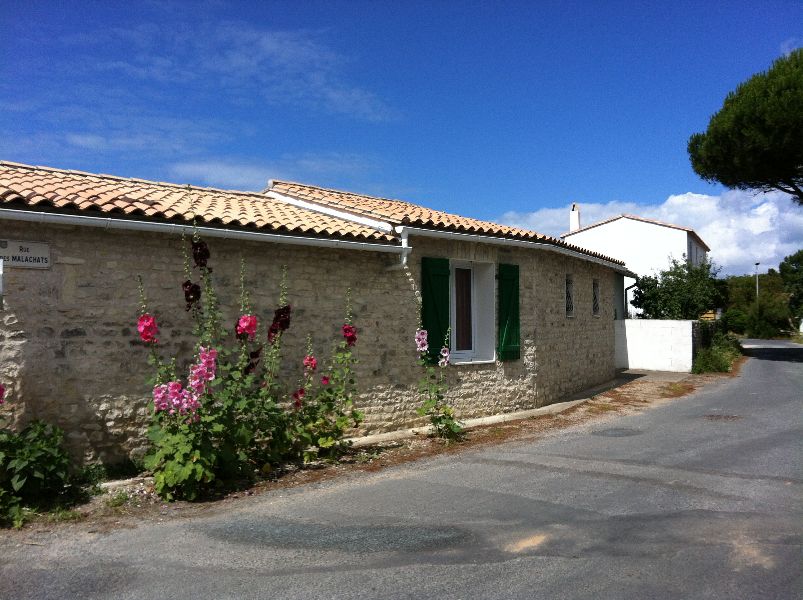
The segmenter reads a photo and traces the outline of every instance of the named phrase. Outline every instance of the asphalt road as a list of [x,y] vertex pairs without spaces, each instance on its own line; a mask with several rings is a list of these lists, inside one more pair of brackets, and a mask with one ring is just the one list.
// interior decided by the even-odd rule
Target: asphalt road
[[538,441],[508,443],[333,482],[268,493],[230,512],[103,534],[61,532],[42,546],[22,545],[0,534],[0,598],[277,598],[505,598],[638,599],[671,598],[762,599],[803,597],[803,493],[802,453],[803,345],[756,342],[740,377],[712,385],[691,396],[659,405],[634,416],[616,417],[560,431]]

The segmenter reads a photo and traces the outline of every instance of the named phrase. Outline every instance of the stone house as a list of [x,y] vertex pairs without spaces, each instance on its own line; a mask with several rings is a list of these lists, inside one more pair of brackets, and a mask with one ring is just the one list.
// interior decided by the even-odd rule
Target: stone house
[[[579,205],[573,204],[570,213],[570,230],[561,236],[562,240],[584,248],[623,260],[629,269],[639,276],[655,275],[660,271],[669,268],[671,259],[686,260],[696,266],[707,260],[710,248],[693,229],[682,226],[628,214],[623,214],[585,226],[581,226]],[[631,313],[640,312],[629,304],[633,294],[626,291],[625,305]],[[628,277],[625,281],[625,290],[631,290],[636,279]]]
[[461,419],[539,407],[614,377],[614,306],[627,271],[621,262],[538,233],[445,213],[405,202],[274,180],[262,193],[228,191],[0,162],[0,257],[4,257],[0,319],[0,379],[9,391],[3,414],[14,423],[37,417],[60,424],[75,455],[111,463],[142,452],[151,407],[145,351],[135,334],[138,309],[137,275],[142,275],[150,309],[160,319],[160,343],[168,355],[187,356],[192,352],[191,321],[183,306],[185,236],[197,231],[208,243],[221,301],[233,323],[238,307],[240,261],[245,260],[255,313],[268,322],[276,305],[282,268],[286,265],[293,319],[283,354],[290,372],[301,362],[308,333],[316,353],[325,357],[343,322],[345,290],[351,287],[355,323],[360,335],[357,347],[359,406],[367,415],[359,433],[374,433],[420,424],[416,388],[420,374],[412,336],[422,320],[434,341],[451,331],[450,401]]

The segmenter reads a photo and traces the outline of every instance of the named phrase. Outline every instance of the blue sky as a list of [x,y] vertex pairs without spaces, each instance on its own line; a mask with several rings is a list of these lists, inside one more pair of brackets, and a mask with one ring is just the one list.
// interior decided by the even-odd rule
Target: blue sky
[[[803,5],[799,2],[421,2],[88,2],[0,2],[0,159],[151,179],[242,189],[262,189],[269,178],[282,178],[404,199],[461,214],[525,225],[552,235],[565,231],[568,204],[580,201],[586,223],[624,209],[697,227],[727,271],[737,272],[759,255],[767,265],[803,244],[803,218],[784,195],[723,195],[723,188],[702,182],[690,169],[685,146],[690,133],[703,130],[729,90],[803,42]],[[733,224],[746,211],[755,218],[746,224]],[[755,247],[743,247],[747,233],[756,239]],[[714,207],[699,211],[700,197]]]

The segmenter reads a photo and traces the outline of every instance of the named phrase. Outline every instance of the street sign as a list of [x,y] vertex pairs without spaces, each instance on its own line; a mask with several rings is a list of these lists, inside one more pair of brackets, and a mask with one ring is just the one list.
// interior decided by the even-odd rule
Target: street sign
[[0,259],[3,260],[5,268],[17,268],[46,269],[51,266],[50,257],[50,247],[48,243],[0,239]]

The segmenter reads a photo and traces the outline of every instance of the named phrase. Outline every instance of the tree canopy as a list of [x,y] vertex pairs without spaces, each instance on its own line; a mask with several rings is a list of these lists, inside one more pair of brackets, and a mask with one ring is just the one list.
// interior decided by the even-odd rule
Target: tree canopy
[[632,305],[642,309],[644,318],[661,319],[697,319],[704,313],[719,306],[722,300],[720,289],[715,277],[718,270],[709,262],[704,262],[696,267],[685,260],[681,261],[672,259],[669,269],[660,272],[657,277],[649,276],[637,278]]
[[726,309],[723,314],[722,319],[727,329],[733,332],[759,338],[771,338],[779,335],[790,328],[789,292],[785,291],[784,281],[777,270],[770,268],[767,273],[758,275],[760,293],[756,299],[756,280],[754,275],[729,276],[726,280],[727,296]]
[[797,203],[803,205],[803,47],[775,61],[768,71],[756,74],[727,95],[722,108],[711,117],[706,133],[694,133],[688,141],[688,151],[694,171],[706,181],[717,181],[729,188],[769,190],[779,190],[792,195]]
[[779,266],[779,271],[785,290],[790,294],[789,305],[792,315],[798,319],[803,318],[803,248],[790,256],[785,257]]

